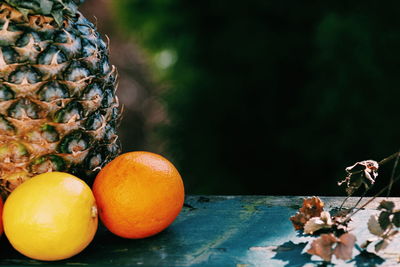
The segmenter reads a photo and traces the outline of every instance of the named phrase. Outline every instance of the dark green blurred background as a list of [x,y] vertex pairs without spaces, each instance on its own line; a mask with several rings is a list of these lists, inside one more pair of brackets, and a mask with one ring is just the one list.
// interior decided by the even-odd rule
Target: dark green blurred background
[[[125,107],[124,118],[120,130],[124,151],[147,150],[162,154],[175,164],[183,176],[187,193],[218,194],[343,195],[345,190],[335,184],[345,176],[344,168],[359,160],[372,159],[380,160],[398,150],[400,146],[399,103],[400,97],[400,20],[398,15],[400,1],[388,1],[384,3],[360,1],[255,1],[116,0],[88,0],[81,9],[89,19],[96,15],[99,32],[110,36],[112,61],[120,71],[119,97]],[[376,190],[389,180],[391,166],[379,174]],[[399,195],[400,190],[395,188],[392,195]]]

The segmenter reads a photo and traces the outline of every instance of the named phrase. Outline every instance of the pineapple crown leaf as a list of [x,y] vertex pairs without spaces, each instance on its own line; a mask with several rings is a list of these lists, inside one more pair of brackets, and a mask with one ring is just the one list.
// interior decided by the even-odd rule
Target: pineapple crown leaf
[[16,8],[25,15],[32,14],[50,15],[53,16],[57,23],[61,26],[64,16],[74,16],[78,11],[78,5],[84,2],[84,0],[3,0],[3,1]]
[[53,2],[52,2],[49,0],[40,0],[40,7],[43,11],[43,13],[48,14],[50,13],[53,7]]

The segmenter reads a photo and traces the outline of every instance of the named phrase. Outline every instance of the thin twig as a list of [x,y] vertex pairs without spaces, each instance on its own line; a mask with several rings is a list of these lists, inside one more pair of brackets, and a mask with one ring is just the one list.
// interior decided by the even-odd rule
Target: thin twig
[[349,195],[345,197],[345,198],[341,204],[339,208],[339,211],[341,211],[346,201],[350,198],[352,194],[349,194]]
[[400,154],[400,150],[394,154],[398,154],[395,156],[396,159],[394,164],[393,167],[391,174],[389,185],[389,187],[387,193],[387,197],[389,197],[392,187],[393,183],[394,176],[399,162]]
[[[388,185],[383,188],[376,194],[372,197],[359,208],[349,215],[347,217],[345,221],[346,222],[348,222],[351,218],[353,216],[359,211],[365,207],[369,204],[379,196],[386,190],[389,188],[389,185]],[[400,180],[400,176],[398,176],[393,180],[393,184],[399,180]]]
[[399,157],[400,151],[399,151],[395,153],[394,153],[388,157],[383,159],[377,163],[380,165],[383,165],[397,157]]
[[361,197],[360,197],[356,204],[355,204],[353,209],[357,207],[357,206],[362,200],[364,198],[368,191],[368,190],[367,188]]
[[[357,207],[357,206],[365,196],[372,187],[374,185],[369,186],[371,187],[366,187],[364,192],[361,196],[357,202],[351,209],[352,210]],[[352,195],[352,193],[349,193],[351,194],[347,194],[349,195],[344,199],[339,208],[339,211],[342,210],[343,207],[345,203]]]
[[[367,188],[364,192],[353,207],[352,208],[348,210],[348,213],[355,209],[359,203],[360,203],[367,193],[370,188],[368,190]],[[342,210],[343,206],[347,200],[352,196],[350,195],[348,195],[344,200],[341,205],[339,209],[339,211]]]

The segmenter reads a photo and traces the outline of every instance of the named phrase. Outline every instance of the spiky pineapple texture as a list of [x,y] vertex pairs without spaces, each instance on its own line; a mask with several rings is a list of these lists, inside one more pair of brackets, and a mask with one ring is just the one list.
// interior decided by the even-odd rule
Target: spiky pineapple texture
[[[37,4],[47,2],[76,4],[81,1],[59,1],[55,0],[31,1],[6,0],[0,2],[0,186],[4,196],[23,181],[36,174],[49,171],[67,171],[83,178],[93,177],[97,171],[119,153],[120,147],[117,141],[116,129],[120,115],[118,100],[115,94],[116,86],[116,68],[110,65],[107,45],[100,37],[93,24],[86,19],[78,11],[63,13],[61,25],[52,14],[43,13],[41,8],[37,9]],[[21,9],[28,8],[31,12],[22,12]],[[28,4],[33,4],[30,10]]]
[[73,16],[77,13],[78,9],[78,5],[84,2],[84,0],[3,0],[12,6],[18,9],[21,13],[25,15],[32,14],[36,14],[49,15],[53,17],[60,26],[66,16]]

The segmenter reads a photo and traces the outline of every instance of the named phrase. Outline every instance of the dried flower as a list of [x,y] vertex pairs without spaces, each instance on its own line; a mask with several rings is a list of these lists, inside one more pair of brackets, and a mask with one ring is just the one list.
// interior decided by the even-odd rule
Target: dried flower
[[367,160],[358,162],[353,165],[346,168],[347,175],[346,178],[338,183],[339,186],[344,183],[346,183],[346,191],[348,195],[352,195],[355,191],[363,185],[365,186],[366,190],[368,190],[370,186],[374,184],[376,179],[378,175],[378,171],[379,165],[377,161],[371,160]]
[[295,215],[290,218],[295,229],[297,230],[301,230],[305,227],[304,226],[311,218],[315,217],[319,217],[322,211],[323,211],[324,203],[317,197],[310,197],[312,198],[307,198],[303,200],[303,205]]
[[348,260],[352,258],[352,253],[356,238],[353,234],[345,233],[338,238],[331,234],[323,234],[318,238],[313,241],[310,248],[307,253],[321,257],[325,261],[331,261],[333,254],[336,258],[344,260]]

